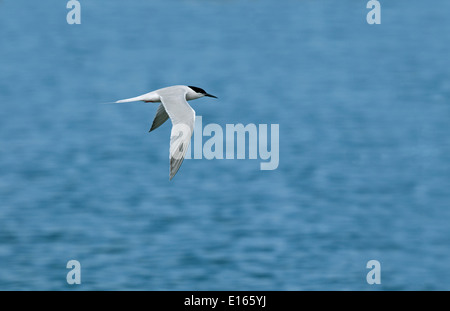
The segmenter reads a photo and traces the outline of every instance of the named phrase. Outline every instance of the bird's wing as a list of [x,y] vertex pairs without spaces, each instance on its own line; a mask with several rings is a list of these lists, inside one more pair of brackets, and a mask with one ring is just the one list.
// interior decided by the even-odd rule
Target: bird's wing
[[186,91],[181,90],[179,91],[173,91],[166,95],[161,95],[161,101],[172,122],[172,126],[170,144],[170,179],[173,178],[179,169],[184,159],[185,154],[189,146],[195,123],[195,112],[189,105],[186,100]]
[[164,123],[169,117],[169,116],[166,111],[163,104],[161,103],[158,107],[156,114],[154,119],[150,130],[148,131],[150,132],[154,130]]

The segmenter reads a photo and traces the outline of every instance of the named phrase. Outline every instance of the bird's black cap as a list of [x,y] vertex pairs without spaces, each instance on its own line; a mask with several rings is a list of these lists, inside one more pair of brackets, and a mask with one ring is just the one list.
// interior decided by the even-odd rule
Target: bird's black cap
[[204,90],[201,88],[193,86],[187,86],[197,93],[204,94],[206,96],[210,97],[217,98],[216,96],[209,94]]

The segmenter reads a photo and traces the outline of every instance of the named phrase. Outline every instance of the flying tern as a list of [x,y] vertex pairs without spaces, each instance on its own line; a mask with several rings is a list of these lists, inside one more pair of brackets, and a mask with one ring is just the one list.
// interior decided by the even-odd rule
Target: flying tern
[[161,126],[169,117],[172,122],[172,126],[170,144],[170,167],[169,180],[173,178],[179,169],[184,159],[185,154],[189,146],[194,127],[195,119],[195,112],[186,101],[197,99],[206,96],[216,98],[216,96],[210,94],[198,87],[181,85],[177,85],[159,89],[136,97],[116,101],[115,103],[125,103],[138,101],[151,102],[160,102],[156,114],[149,132],[150,132]]

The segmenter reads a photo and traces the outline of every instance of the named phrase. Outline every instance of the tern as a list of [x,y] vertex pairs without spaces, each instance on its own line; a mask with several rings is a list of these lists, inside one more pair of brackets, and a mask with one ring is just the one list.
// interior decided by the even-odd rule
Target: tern
[[178,171],[184,159],[185,154],[189,146],[195,123],[195,112],[186,101],[197,99],[205,96],[215,98],[217,97],[208,93],[199,87],[181,85],[177,85],[159,89],[142,95],[126,99],[119,100],[114,103],[125,103],[138,101],[151,102],[160,102],[156,114],[149,132],[153,131],[160,126],[170,117],[172,124],[170,143],[170,166],[169,181],[173,178]]

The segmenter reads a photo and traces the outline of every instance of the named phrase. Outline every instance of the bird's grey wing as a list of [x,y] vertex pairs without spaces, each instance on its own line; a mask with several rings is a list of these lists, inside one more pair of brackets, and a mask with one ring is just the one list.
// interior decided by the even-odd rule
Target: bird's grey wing
[[157,111],[150,130],[148,131],[150,132],[154,130],[163,124],[169,117],[169,116],[166,111],[163,104],[161,103],[158,107]]
[[179,169],[184,159],[185,154],[189,146],[195,123],[195,111],[190,107],[185,98],[186,93],[183,89],[178,92],[172,92],[166,95],[161,95],[161,101],[172,122],[172,126],[170,144],[170,180],[173,178]]

